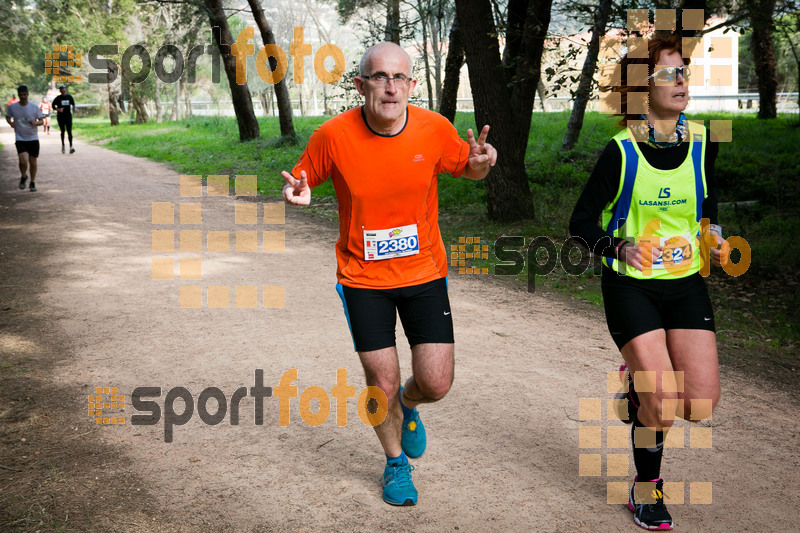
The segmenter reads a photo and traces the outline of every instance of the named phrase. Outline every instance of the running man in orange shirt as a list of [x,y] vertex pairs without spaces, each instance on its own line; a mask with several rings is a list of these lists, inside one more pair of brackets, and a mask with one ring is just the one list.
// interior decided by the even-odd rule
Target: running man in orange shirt
[[40,110],[43,116],[43,130],[48,136],[50,133],[50,124],[51,104],[47,101],[46,96],[43,96],[40,104],[39,105]]
[[[409,56],[395,43],[381,43],[367,50],[360,62],[360,75],[354,79],[357,91],[366,98],[364,105],[332,118],[315,131],[292,173],[284,172],[283,198],[289,204],[310,205],[311,189],[331,177],[339,204],[340,235],[336,245],[338,290],[356,347],[369,385],[381,388],[388,398],[388,415],[375,429],[388,460],[383,475],[383,500],[393,505],[414,505],[418,502],[408,458],[417,458],[425,451],[427,439],[416,406],[441,400],[452,385],[454,368],[453,325],[446,284],[447,257],[438,224],[437,173],[448,173],[476,180],[484,179],[497,159],[496,149],[486,142],[490,126],[484,126],[477,140],[469,129],[466,143],[448,120],[436,113],[407,104],[415,85]],[[395,339],[396,315],[399,314],[412,352],[412,374],[402,387]]]

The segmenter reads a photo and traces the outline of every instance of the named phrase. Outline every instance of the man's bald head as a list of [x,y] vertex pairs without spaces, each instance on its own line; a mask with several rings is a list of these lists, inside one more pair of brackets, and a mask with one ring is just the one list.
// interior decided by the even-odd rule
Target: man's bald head
[[372,58],[384,54],[403,54],[408,64],[408,76],[413,78],[413,63],[409,55],[398,45],[392,42],[382,42],[370,47],[364,54],[361,59],[359,67],[359,75],[362,76],[369,75]]

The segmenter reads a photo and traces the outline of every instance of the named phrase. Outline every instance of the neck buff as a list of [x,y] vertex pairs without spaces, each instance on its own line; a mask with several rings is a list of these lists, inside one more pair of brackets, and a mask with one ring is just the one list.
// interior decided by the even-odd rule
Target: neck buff
[[644,114],[639,115],[639,118],[642,122],[642,126],[634,126],[633,128],[641,130],[636,132],[640,134],[637,138],[644,138],[644,124],[646,124],[647,130],[647,144],[655,148],[667,148],[680,145],[688,136],[687,118],[682,112],[676,124],[676,128],[674,134],[665,136],[655,130],[654,126],[648,122]]

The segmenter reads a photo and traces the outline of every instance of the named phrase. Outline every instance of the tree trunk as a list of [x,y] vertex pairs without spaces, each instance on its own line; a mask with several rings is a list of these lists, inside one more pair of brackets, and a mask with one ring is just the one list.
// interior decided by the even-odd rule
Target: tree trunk
[[[498,152],[497,163],[486,179],[488,218],[497,221],[512,221],[533,216],[533,206],[524,160],[530,127],[534,95],[540,78],[540,68],[545,36],[549,25],[552,0],[510,0],[508,6],[507,42],[502,61],[492,16],[492,7],[489,0],[456,0],[456,8],[463,35],[470,35],[464,42],[465,57],[467,61],[475,108],[476,126],[480,129],[485,123],[493,126],[489,139]],[[505,72],[498,74],[502,65]]]
[[544,83],[540,80],[537,86],[537,94],[539,98],[541,109],[544,113],[548,111],[548,107],[546,101],[546,88]]
[[180,83],[174,83],[175,90],[173,100],[173,105],[172,107],[170,120],[175,121],[180,120],[179,101],[180,103],[180,92],[181,88]]
[[327,89],[328,84],[323,84],[323,90],[324,112],[325,115],[330,116],[334,115],[334,111],[330,108],[330,100]]
[[189,119],[192,115],[191,104],[191,92],[190,88],[186,86],[185,78],[181,77],[179,81],[182,90],[184,105],[184,117]]
[[433,99],[433,89],[431,83],[430,68],[428,52],[428,15],[426,7],[423,4],[422,0],[418,0],[418,9],[422,25],[423,47],[422,54],[425,72],[425,76],[427,88],[428,101],[429,109],[434,110]]
[[592,29],[592,34],[575,97],[573,107],[567,127],[567,131],[562,144],[562,150],[571,150],[578,141],[583,122],[586,106],[591,95],[599,50],[600,40],[605,33],[605,29],[612,0],[601,0],[596,12],[594,25]]
[[267,103],[266,90],[262,90],[258,92],[259,98],[259,99],[261,103],[263,115],[266,116],[264,117],[268,116],[268,107]]
[[[784,37],[788,42],[793,56],[796,64],[797,72],[796,76],[798,95],[798,113],[800,116],[800,55],[794,42],[792,33],[787,30],[784,33]],[[800,20],[797,24],[799,31],[800,29]]]
[[772,17],[777,0],[752,0],[751,8],[751,23],[753,28],[752,37],[752,47],[759,94],[759,105],[758,118],[763,119],[777,118],[777,88],[778,84],[772,25],[773,23]]
[[442,57],[440,33],[442,30],[443,8],[441,0],[438,4],[438,9],[436,15],[431,18],[435,22],[431,32],[432,50],[434,58],[434,90],[437,105],[440,105],[442,94]]
[[135,123],[139,124],[148,122],[149,116],[146,107],[146,102],[140,95],[138,88],[131,87],[130,93],[131,99],[131,104],[134,109],[136,114],[135,119]]
[[299,87],[298,93],[299,99],[300,116],[305,116],[305,112],[303,94],[302,87]]
[[439,112],[451,122],[454,122],[457,106],[457,97],[460,80],[460,72],[464,62],[464,52],[462,36],[459,27],[459,20],[457,15],[453,21],[449,36],[448,54],[445,63],[445,77],[443,85],[441,100],[439,102]]
[[108,79],[107,88],[109,104],[109,115],[110,123],[113,127],[119,125],[119,114],[117,106],[117,99],[118,95],[113,80],[115,80],[118,72],[118,68],[114,62],[107,60],[106,63],[108,75],[107,76]]
[[259,126],[254,113],[250,91],[246,83],[239,85],[236,81],[236,58],[229,52],[233,40],[222,5],[222,0],[204,0],[212,29],[213,38],[222,59],[226,75],[229,83],[234,111],[237,119],[240,141],[244,141],[259,138],[260,134]]
[[[290,96],[286,82],[285,77],[274,85],[275,92],[278,103],[278,111],[281,136],[288,137],[296,137],[293,121]],[[259,29],[262,39],[264,45],[272,45],[276,44],[273,32],[260,5],[260,0],[247,0],[250,6],[257,25]],[[270,69],[274,71],[277,65],[277,61],[271,57],[270,60]]]
[[385,31],[385,36],[384,41],[393,42],[399,45],[400,43],[400,0],[388,0],[387,5],[387,17]]
[[161,96],[162,88],[156,79],[155,103],[156,124],[161,124],[163,119],[162,115]]

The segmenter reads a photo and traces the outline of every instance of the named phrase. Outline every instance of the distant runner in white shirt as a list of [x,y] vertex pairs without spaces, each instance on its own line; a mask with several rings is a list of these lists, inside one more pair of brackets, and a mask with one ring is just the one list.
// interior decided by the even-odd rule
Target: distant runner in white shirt
[[28,102],[28,90],[26,86],[22,85],[17,88],[19,101],[8,106],[5,115],[7,123],[15,130],[16,146],[19,159],[19,167],[21,175],[18,188],[24,189],[28,178],[26,173],[30,164],[30,192],[36,192],[35,180],[37,171],[37,159],[39,155],[40,145],[38,138],[38,126],[43,125],[43,116],[39,106]]

